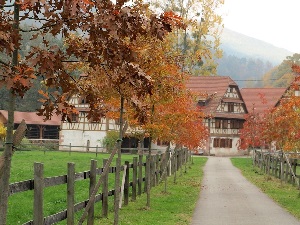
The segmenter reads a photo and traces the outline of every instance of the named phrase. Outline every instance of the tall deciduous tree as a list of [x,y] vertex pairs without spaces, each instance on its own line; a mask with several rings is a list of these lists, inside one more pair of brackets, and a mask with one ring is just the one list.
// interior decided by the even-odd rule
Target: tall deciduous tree
[[[240,147],[243,149],[251,147],[264,147],[266,144],[270,147],[276,147],[276,149],[287,151],[293,151],[297,150],[300,146],[300,142],[299,140],[300,134],[299,130],[300,126],[300,98],[298,94],[299,90],[299,77],[296,77],[294,81],[277,106],[268,110],[262,115],[251,113],[247,116],[245,124],[244,122],[244,127],[241,132],[241,137],[242,141]],[[293,69],[296,73],[300,71],[297,71],[298,66],[295,65]]]
[[155,8],[166,12],[170,10],[175,12],[186,21],[188,25],[185,30],[178,30],[170,39],[173,43],[175,49],[180,52],[183,61],[181,65],[183,70],[194,75],[207,75],[216,74],[216,67],[217,67],[215,59],[221,57],[223,52],[219,49],[220,43],[220,35],[222,28],[222,18],[218,11],[219,8],[224,4],[224,0],[189,0],[185,1],[179,0],[169,0],[167,1],[155,0],[150,1]]
[[[265,127],[264,134],[270,142],[274,142],[279,149],[287,151],[296,151],[300,147],[300,143],[299,139],[300,135],[300,99],[299,95],[295,93],[299,93],[299,77],[297,76],[291,85],[288,91],[280,102],[278,106],[271,110],[267,115],[265,121]],[[293,66],[293,71],[299,74],[300,70],[299,69],[300,67],[296,65]]]
[[254,105],[253,108],[245,117],[245,121],[243,125],[243,129],[241,129],[240,134],[240,139],[239,143],[238,148],[243,150],[252,148],[256,148],[265,147],[267,143],[266,144],[266,139],[264,135],[264,131],[265,127],[264,118],[265,114],[263,113],[256,113],[254,110]]

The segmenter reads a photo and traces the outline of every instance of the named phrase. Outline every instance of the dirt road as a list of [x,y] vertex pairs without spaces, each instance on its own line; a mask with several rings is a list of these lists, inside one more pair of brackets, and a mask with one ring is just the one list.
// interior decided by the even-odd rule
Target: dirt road
[[249,182],[241,175],[240,171],[231,164],[230,158],[220,157],[210,157],[204,168],[204,177],[201,190],[200,197],[193,216],[192,225],[274,225],[300,225],[300,221],[295,218],[279,206],[272,200],[264,194],[255,186]]

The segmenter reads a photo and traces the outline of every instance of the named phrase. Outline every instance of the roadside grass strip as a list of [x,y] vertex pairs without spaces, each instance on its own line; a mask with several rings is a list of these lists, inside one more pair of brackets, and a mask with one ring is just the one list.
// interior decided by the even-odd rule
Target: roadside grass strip
[[251,158],[232,158],[231,160],[234,166],[240,169],[245,178],[247,179],[262,190],[265,193],[280,205],[297,218],[300,219],[300,192],[297,186],[283,182],[279,179],[272,176],[264,173],[257,167],[253,167]]

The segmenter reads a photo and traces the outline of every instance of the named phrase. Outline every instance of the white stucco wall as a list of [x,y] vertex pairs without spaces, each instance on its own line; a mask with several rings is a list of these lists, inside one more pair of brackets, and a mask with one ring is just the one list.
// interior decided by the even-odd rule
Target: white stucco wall
[[[102,140],[106,135],[106,131],[91,131],[71,130],[66,131],[68,132],[64,131],[61,135],[60,150],[69,150],[70,148],[70,144],[71,142],[71,146],[87,146],[88,140],[90,143],[90,147],[89,151],[96,151],[96,146],[101,147],[102,147],[102,143],[98,140]],[[71,150],[74,151],[87,151],[86,147],[72,147]]]
[[[211,137],[210,146],[210,155],[221,156],[238,156],[247,154],[247,151],[241,150],[238,149],[238,144],[239,138],[237,137],[227,137],[231,139],[232,139],[232,148],[217,148],[213,147],[213,139],[216,138],[224,138],[226,137],[213,136]],[[205,153],[208,154],[208,150],[207,148]]]

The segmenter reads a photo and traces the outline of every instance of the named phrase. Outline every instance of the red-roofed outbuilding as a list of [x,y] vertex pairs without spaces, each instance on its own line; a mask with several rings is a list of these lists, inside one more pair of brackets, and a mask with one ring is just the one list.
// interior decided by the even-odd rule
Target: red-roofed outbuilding
[[[36,112],[23,112],[15,111],[14,114],[14,129],[16,129],[23,119],[24,119],[27,126],[26,137],[29,139],[35,139],[40,140],[53,139],[58,140],[59,138],[59,134],[61,123],[61,117],[56,115],[52,116],[51,120],[44,121],[43,117],[37,115]],[[8,112],[5,110],[0,110],[0,122],[1,122],[5,125],[7,124],[8,116]]]

